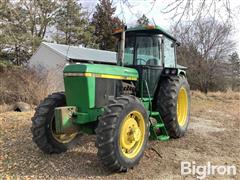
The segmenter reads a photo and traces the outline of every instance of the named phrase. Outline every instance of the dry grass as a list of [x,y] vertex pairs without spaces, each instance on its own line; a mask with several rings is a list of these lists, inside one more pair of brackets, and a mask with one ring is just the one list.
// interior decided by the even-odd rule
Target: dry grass
[[221,91],[214,92],[210,92],[206,94],[203,93],[199,91],[191,91],[191,95],[196,98],[202,99],[213,98],[221,100],[240,100],[240,92],[236,92],[229,89],[225,92],[219,92]]
[[26,103],[34,104],[39,102],[42,96],[44,96],[46,92],[46,88],[43,77],[32,70],[21,68],[14,67],[8,69],[1,72],[0,80],[1,84],[0,95],[1,93],[0,103],[2,104],[6,103],[7,104],[11,104],[16,102],[19,101],[28,102]]
[[228,90],[225,92],[219,92],[221,91],[215,92],[211,92],[207,94],[209,95],[207,96],[216,98],[221,99],[236,100],[240,100],[240,92],[236,92],[229,89],[230,90]]
[[13,105],[3,104],[1,105],[0,106],[0,113],[7,112],[8,111],[12,111],[13,109]]
[[203,93],[199,91],[191,91],[191,96],[199,99],[207,99],[206,94]]
[[44,68],[32,69],[16,67],[11,67],[0,71],[0,104],[2,104],[1,109],[0,107],[0,112],[5,110],[10,105],[18,101],[22,101],[30,104],[37,105],[44,98],[49,94],[58,90],[59,85],[60,81],[56,79],[56,71],[46,71]]
[[[202,116],[205,112],[212,111],[216,112],[218,111],[225,112],[225,114],[232,114],[234,117],[239,118],[240,114],[240,92],[234,92],[230,90],[229,90],[225,92],[210,92],[207,94],[205,94],[199,91],[191,91],[191,114],[198,117]],[[211,118],[215,118],[216,114],[214,113],[209,113],[210,116],[211,114]]]

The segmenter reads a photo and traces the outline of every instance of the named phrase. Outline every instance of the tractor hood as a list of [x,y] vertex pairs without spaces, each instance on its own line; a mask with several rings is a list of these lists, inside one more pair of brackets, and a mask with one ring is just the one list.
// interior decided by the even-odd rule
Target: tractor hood
[[[107,65],[99,64],[72,64],[66,66],[64,70],[64,81],[66,101],[68,106],[74,106],[77,108],[78,112],[90,114],[91,109],[96,109],[104,107],[109,101],[109,96],[115,96],[116,91],[115,90],[116,83],[120,80],[127,80],[136,81],[138,78],[138,74],[137,70],[120,66]],[[83,124],[85,118],[87,122],[91,118],[93,120],[97,118],[88,116],[82,119],[81,121]]]
[[138,76],[138,74],[137,70],[130,68],[119,66],[108,65],[96,64],[70,64],[72,65],[67,65],[64,70],[64,76],[83,76],[101,78],[116,79],[137,80]]

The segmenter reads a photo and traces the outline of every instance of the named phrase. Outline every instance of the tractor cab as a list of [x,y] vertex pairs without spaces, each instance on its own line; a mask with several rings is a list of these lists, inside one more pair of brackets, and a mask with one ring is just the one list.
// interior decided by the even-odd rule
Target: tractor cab
[[[174,76],[177,72],[176,67],[177,67],[176,60],[176,47],[178,43],[175,38],[174,38],[163,30],[158,26],[141,26],[139,27],[126,29],[125,34],[125,45],[122,65],[127,67],[136,68],[139,74],[139,78],[137,92],[138,97],[150,97],[154,96],[161,74],[164,73],[163,69],[167,69],[166,73],[173,73]],[[118,30],[115,34],[117,38],[118,42],[118,52],[121,52],[121,39],[122,30]]]

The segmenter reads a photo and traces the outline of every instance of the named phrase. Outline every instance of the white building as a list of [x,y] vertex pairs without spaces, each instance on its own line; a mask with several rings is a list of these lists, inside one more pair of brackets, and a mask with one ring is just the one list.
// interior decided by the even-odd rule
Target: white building
[[116,52],[115,52],[85,48],[75,46],[71,46],[59,44],[49,43],[43,42],[37,50],[30,59],[29,62],[29,66],[33,68],[42,68],[46,69],[50,74],[51,72],[51,80],[47,83],[57,86],[57,90],[62,90],[63,88],[63,69],[66,64],[79,62],[82,63],[99,63],[116,64],[117,60],[117,56]]
[[30,66],[36,66],[40,65],[45,67],[48,69],[56,68],[56,67],[64,65],[68,62],[85,62],[92,63],[90,62],[99,63],[105,63],[116,64],[116,54],[115,52],[85,48],[81,47],[64,45],[60,44],[50,43],[43,42],[37,50],[30,59]]

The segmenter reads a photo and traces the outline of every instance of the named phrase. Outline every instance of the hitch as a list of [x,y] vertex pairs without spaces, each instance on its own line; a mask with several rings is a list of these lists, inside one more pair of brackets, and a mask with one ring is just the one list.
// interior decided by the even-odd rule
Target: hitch
[[64,107],[59,107],[55,108],[55,122],[56,134],[71,134],[77,132],[78,132],[80,127],[75,123],[74,123],[76,118],[75,118],[74,114],[76,113],[76,107],[74,106],[66,106]]

